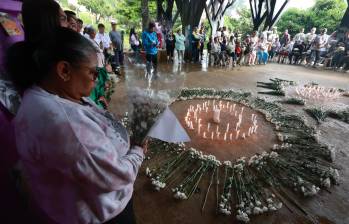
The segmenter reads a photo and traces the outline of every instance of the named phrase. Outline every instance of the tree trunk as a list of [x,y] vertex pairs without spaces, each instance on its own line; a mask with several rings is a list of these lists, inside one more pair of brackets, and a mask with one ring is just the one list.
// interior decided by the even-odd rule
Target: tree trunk
[[[266,0],[266,7],[267,13],[266,20],[264,26],[263,31],[269,29],[267,30],[271,30],[271,29],[278,20],[280,17],[282,12],[285,8],[289,1],[290,0],[284,0],[283,4],[281,6],[278,10],[277,13],[275,10],[277,0]],[[274,13],[275,11],[276,13]]]
[[166,0],[165,4],[166,8],[164,8],[164,0],[157,0],[157,20],[165,29],[166,30],[171,30],[174,23],[172,16],[173,12],[174,0]]
[[95,16],[96,25],[97,23],[98,25],[101,17],[101,15],[96,13]]
[[349,0],[347,0],[348,5],[345,13],[341,21],[340,26],[340,27],[344,27],[348,29],[349,29]]
[[142,24],[142,31],[145,31],[148,25],[149,21],[149,15],[148,0],[141,0],[141,8]]
[[209,0],[205,6],[205,10],[211,29],[211,37],[213,37],[214,36],[216,32],[218,27],[220,26],[225,13],[228,8],[232,6],[235,1],[236,0]]
[[183,32],[185,32],[185,27],[190,26],[192,30],[192,28],[198,26],[203,12],[206,4],[206,0],[176,0],[177,9],[180,13]]

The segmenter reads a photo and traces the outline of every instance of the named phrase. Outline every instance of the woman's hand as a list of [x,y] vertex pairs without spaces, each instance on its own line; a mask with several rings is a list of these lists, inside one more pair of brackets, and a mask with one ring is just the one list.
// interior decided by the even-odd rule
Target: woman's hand
[[142,143],[138,143],[134,142],[131,138],[131,147],[133,146],[137,146],[143,149],[144,154],[146,154],[148,150],[148,139],[145,139]]

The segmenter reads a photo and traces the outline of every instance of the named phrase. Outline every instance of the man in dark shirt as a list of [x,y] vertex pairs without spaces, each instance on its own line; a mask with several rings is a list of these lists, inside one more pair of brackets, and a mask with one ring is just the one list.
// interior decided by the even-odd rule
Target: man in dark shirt
[[114,48],[115,58],[115,64],[117,68],[119,68],[121,64],[122,66],[124,62],[123,49],[123,42],[121,33],[116,30],[116,22],[114,21],[111,22],[112,30],[109,34],[111,42],[112,42]]

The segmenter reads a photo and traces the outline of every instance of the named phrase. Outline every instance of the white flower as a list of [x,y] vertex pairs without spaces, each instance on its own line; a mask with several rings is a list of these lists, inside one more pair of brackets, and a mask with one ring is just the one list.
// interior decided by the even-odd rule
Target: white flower
[[336,156],[336,152],[334,148],[332,148],[328,149],[330,150],[330,155],[331,161],[334,161]]
[[262,209],[258,207],[254,207],[253,212],[254,215],[257,215],[263,213],[263,210]]
[[250,220],[247,214],[243,212],[240,210],[238,210],[238,213],[236,217],[238,221],[239,220],[246,223],[250,221]]
[[265,206],[263,206],[262,210],[264,211],[262,212],[267,212],[268,210],[269,209]]
[[277,205],[276,203],[276,208],[279,209],[281,209],[283,205],[280,201]]
[[271,158],[274,159],[278,157],[278,153],[277,153],[273,151],[269,154],[270,159]]
[[327,188],[330,188],[331,186],[331,182],[330,178],[327,177],[327,178],[323,180],[321,184],[323,184],[321,185]]
[[225,166],[232,167],[232,165],[231,161],[224,161],[223,163]]
[[150,177],[152,176],[151,171],[148,166],[147,168],[146,166],[146,174],[149,178]]

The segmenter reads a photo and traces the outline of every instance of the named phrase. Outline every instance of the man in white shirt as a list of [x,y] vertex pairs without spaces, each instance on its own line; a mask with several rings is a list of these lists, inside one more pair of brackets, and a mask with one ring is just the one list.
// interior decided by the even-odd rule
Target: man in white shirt
[[279,36],[277,32],[277,27],[273,27],[272,30],[273,31],[269,34],[268,39],[269,42],[273,43],[276,39],[277,37],[279,40]]
[[295,35],[294,40],[294,41],[299,43],[303,43],[305,40],[304,28],[301,28],[299,33]]
[[[320,30],[320,34],[318,35],[317,36],[314,41],[314,49],[313,47],[315,54],[315,60],[313,66],[315,67],[317,64],[319,60],[321,55],[320,54],[323,48],[325,48],[326,42],[327,44],[328,36],[326,33],[327,33],[327,29],[325,28]],[[326,53],[326,50],[325,51]]]
[[316,29],[317,28],[313,27],[310,32],[310,33],[307,34],[305,39],[305,43],[308,45],[311,45],[315,39],[316,37]]
[[99,46],[102,51],[103,51],[105,58],[106,59],[108,60],[110,58],[111,54],[110,55],[111,45],[111,41],[109,35],[105,33],[105,28],[104,24],[99,24],[98,27],[98,31],[100,31],[96,34],[95,39],[94,39]]
[[105,33],[105,26],[103,24],[99,24],[98,27],[98,31],[99,31],[96,35],[95,40],[99,45],[101,48],[101,49],[105,51],[105,50],[110,49],[111,45],[111,41],[109,35]]

